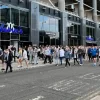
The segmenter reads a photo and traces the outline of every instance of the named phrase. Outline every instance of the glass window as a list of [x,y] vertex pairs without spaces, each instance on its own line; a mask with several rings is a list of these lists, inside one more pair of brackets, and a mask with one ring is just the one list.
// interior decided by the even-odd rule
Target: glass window
[[78,34],[77,25],[74,25],[74,34]]
[[54,18],[50,18],[50,30],[51,32],[55,32],[56,30],[56,23]]
[[70,34],[73,34],[73,25],[71,25],[70,30]]
[[56,32],[59,32],[59,20],[57,19],[55,19],[56,27],[55,25],[56,29]]
[[21,36],[20,39],[20,41],[29,41],[29,37],[23,36]]
[[13,9],[12,7],[11,12],[11,22],[15,24],[15,25],[19,25],[19,10]]
[[1,40],[10,40],[10,33],[1,33]]
[[39,40],[40,38],[40,42],[44,42],[44,37],[42,36],[40,36]]
[[49,17],[45,16],[44,17],[44,21],[42,22],[43,26],[43,29],[46,31],[50,31],[49,28]]
[[23,34],[21,35],[29,35],[29,28],[21,27],[22,31],[23,29]]
[[10,22],[10,9],[8,8],[3,8],[5,9],[1,9],[1,22],[4,23]]
[[40,31],[41,30],[45,29],[43,28],[43,24],[44,20],[43,19],[43,15],[40,15],[39,27]]
[[80,25],[78,25],[78,35],[80,35]]
[[89,36],[90,34],[89,28],[87,26],[86,31],[86,35]]
[[28,21],[28,12],[20,11],[20,26],[23,26],[28,27],[29,22]]

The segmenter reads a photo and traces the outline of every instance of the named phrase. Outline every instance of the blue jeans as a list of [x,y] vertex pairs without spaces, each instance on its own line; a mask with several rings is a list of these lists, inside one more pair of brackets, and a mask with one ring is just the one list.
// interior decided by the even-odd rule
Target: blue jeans
[[62,62],[64,57],[60,57],[60,62],[62,66]]
[[83,56],[81,56],[79,57],[80,63],[81,64],[83,64]]

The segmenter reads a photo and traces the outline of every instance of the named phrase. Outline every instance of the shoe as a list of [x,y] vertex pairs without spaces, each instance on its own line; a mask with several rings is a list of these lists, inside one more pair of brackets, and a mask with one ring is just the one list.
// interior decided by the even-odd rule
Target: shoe
[[14,72],[12,70],[8,72]]
[[18,66],[18,68],[21,68],[23,66]]
[[7,72],[8,71],[3,72],[6,74]]
[[96,63],[93,63],[93,66],[96,66]]

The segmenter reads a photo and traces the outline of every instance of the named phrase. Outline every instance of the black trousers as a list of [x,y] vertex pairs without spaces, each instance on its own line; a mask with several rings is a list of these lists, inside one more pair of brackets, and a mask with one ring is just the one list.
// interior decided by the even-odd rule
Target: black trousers
[[89,62],[92,60],[92,57],[90,53],[88,54]]
[[67,63],[70,67],[69,59],[67,58],[65,59],[66,63],[65,66],[67,66]]
[[79,64],[78,60],[76,59],[78,58],[74,58],[74,66],[76,62]]
[[44,64],[47,63],[47,58],[50,64],[51,62],[51,56],[46,55],[44,59]]
[[10,68],[10,72],[12,72],[12,69],[11,62],[7,62],[6,65],[6,73],[8,70],[8,68]]

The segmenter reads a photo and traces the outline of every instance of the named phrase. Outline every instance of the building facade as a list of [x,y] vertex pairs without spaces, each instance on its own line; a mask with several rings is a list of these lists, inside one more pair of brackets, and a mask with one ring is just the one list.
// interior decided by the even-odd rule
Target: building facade
[[18,46],[26,46],[30,44],[41,45],[67,45],[72,46],[77,45],[75,46],[84,45],[100,45],[100,33],[99,35],[100,29],[100,25],[99,23],[100,19],[98,13],[99,13],[97,4],[99,0],[92,0],[89,4],[85,1],[90,1],[88,0],[51,0],[51,2],[46,2],[48,1],[43,2],[43,0],[0,0],[0,46],[3,48],[7,48],[8,45],[13,45],[17,47],[18,49]]

